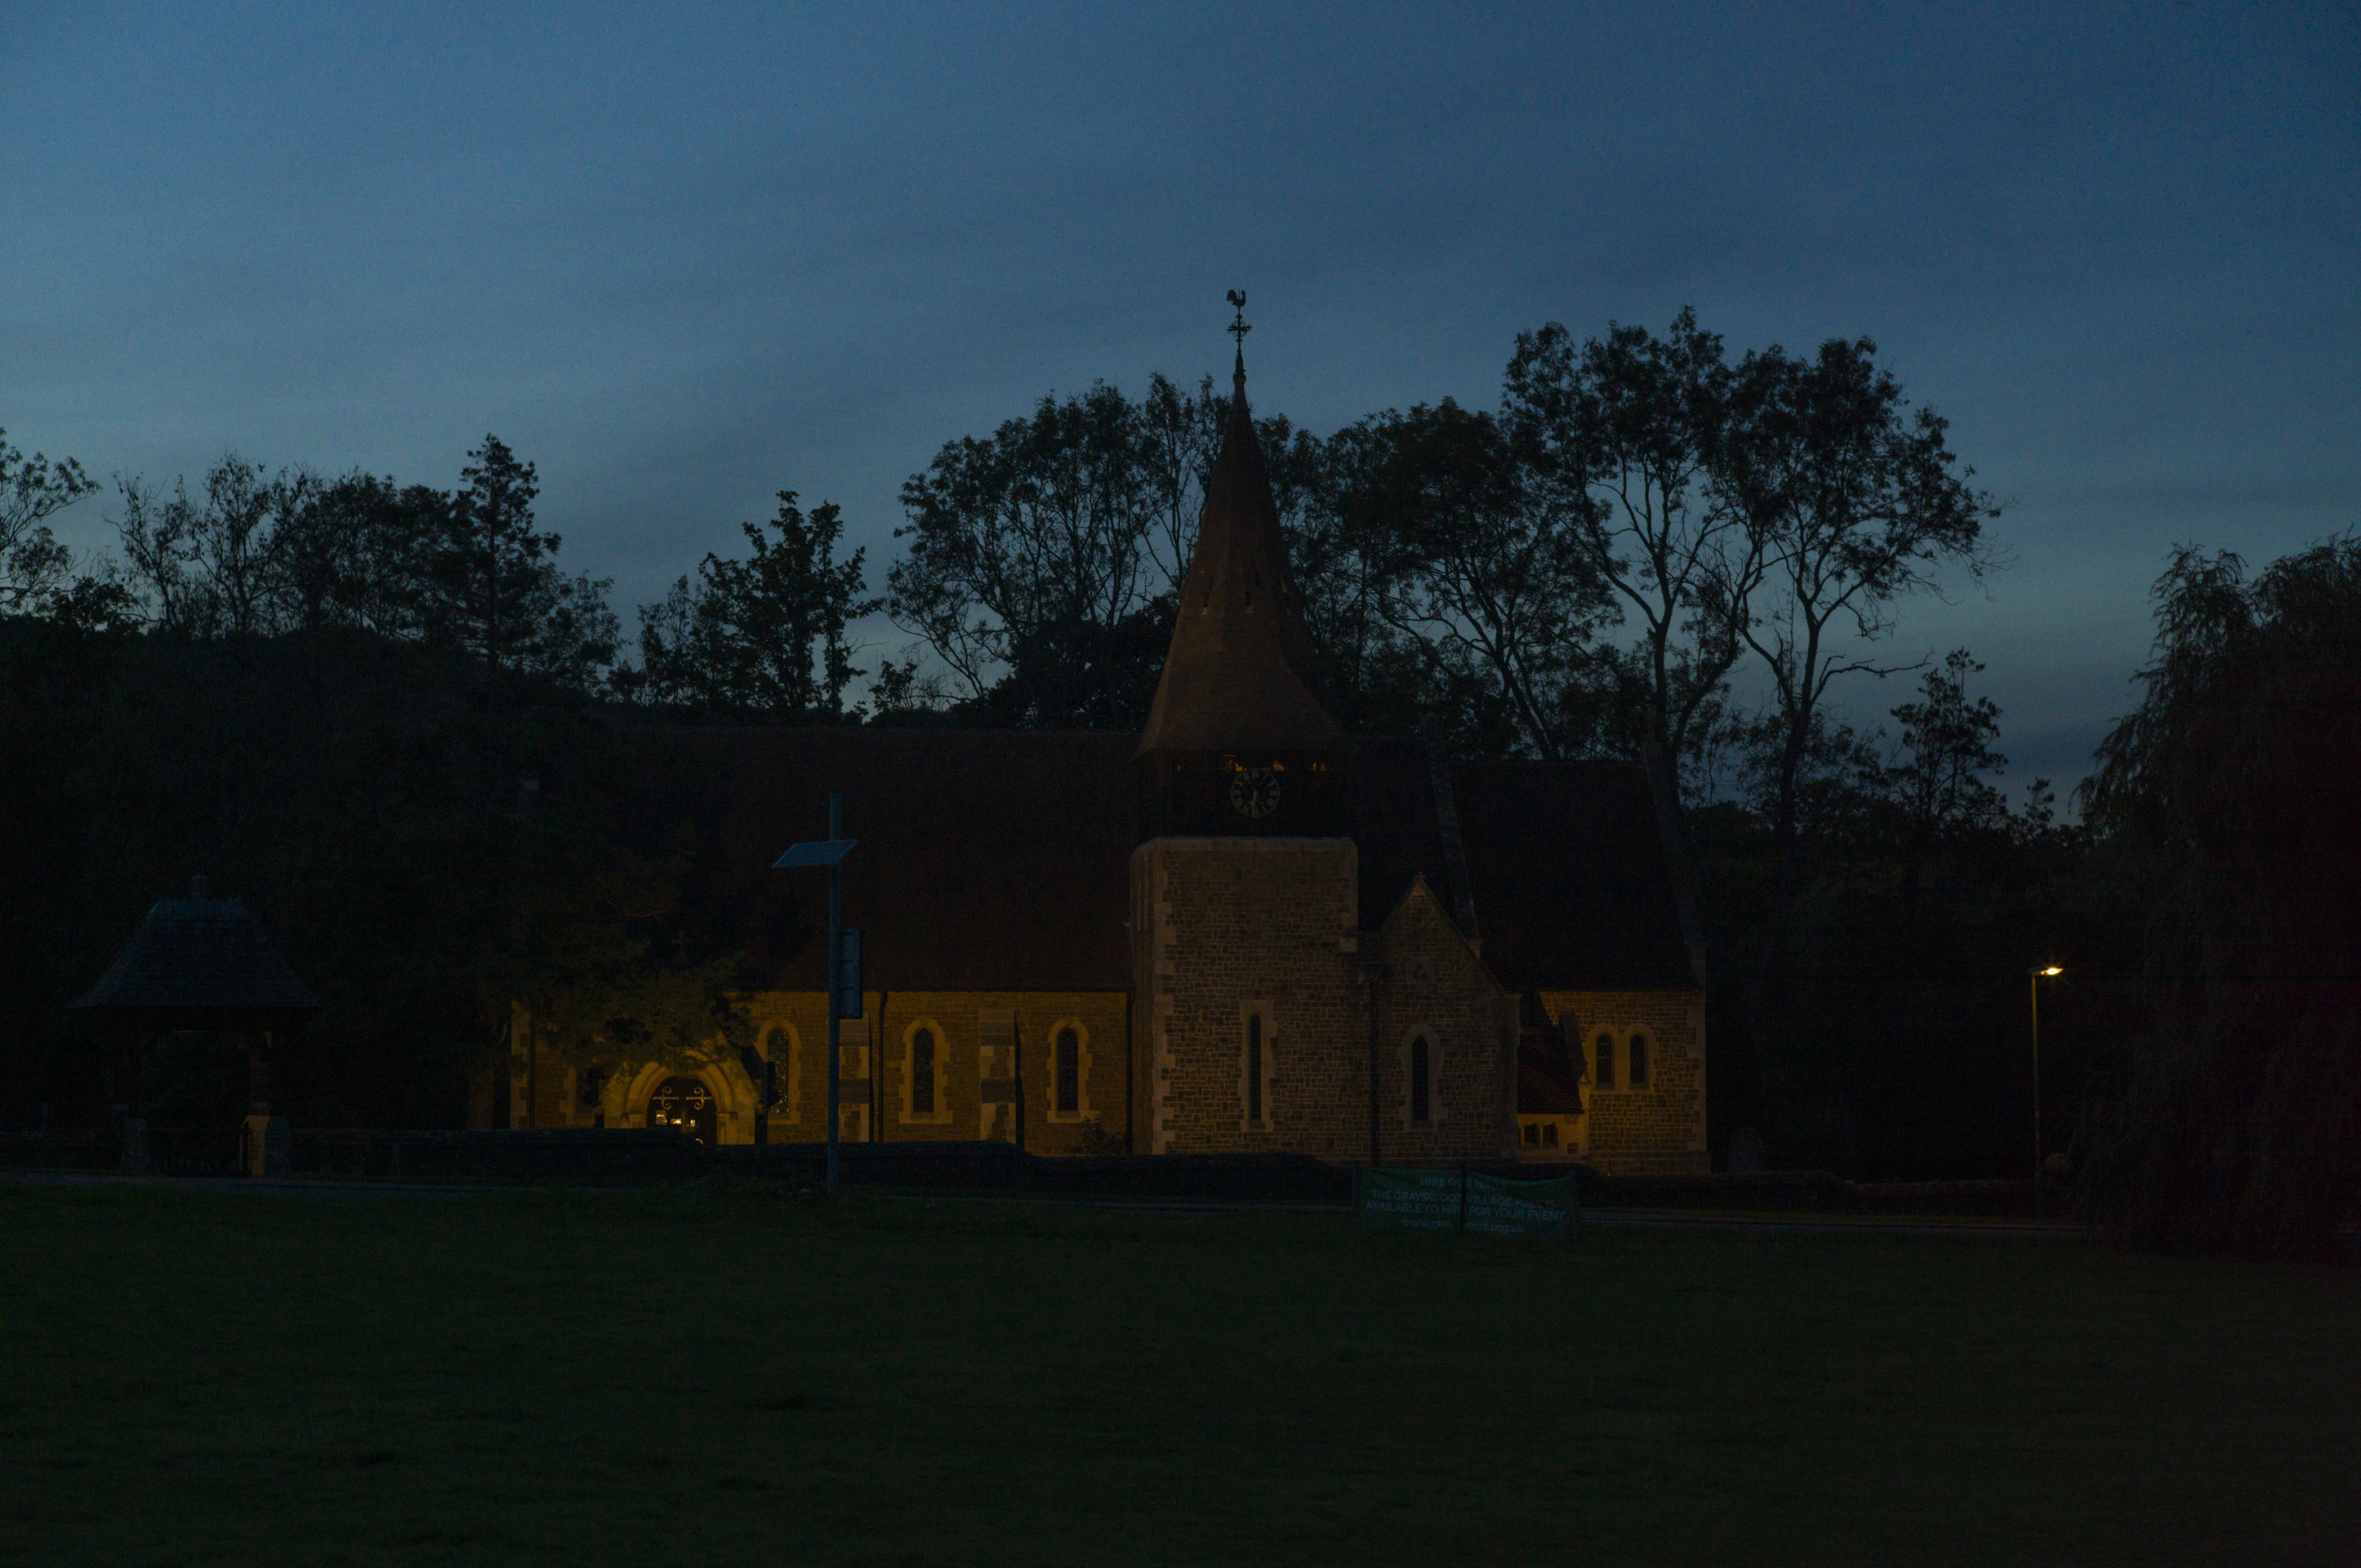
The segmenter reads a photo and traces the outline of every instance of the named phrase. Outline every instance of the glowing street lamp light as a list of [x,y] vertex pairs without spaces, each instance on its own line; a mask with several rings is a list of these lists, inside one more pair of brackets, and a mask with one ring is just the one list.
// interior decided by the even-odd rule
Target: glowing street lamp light
[[2034,1124],[2033,1210],[2035,1218],[2041,1218],[2043,1169],[2038,1036],[2038,981],[2042,978],[2058,976],[2064,971],[2060,966],[2034,967],[2028,970],[2033,1075]]

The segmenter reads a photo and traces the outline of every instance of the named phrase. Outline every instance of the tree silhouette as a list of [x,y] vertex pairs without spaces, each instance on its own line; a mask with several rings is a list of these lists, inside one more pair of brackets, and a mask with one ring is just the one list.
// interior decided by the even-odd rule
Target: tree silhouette
[[5,430],[0,430],[0,618],[41,613],[71,587],[71,554],[45,523],[48,518],[98,488],[72,458],[51,461],[37,452],[29,458],[5,439]]
[[793,491],[781,491],[771,540],[757,524],[741,525],[752,553],[741,562],[707,554],[694,582],[686,575],[676,581],[663,602],[641,609],[641,665],[626,684],[642,701],[719,714],[739,714],[783,723],[828,723],[843,718],[846,687],[863,672],[853,668],[847,628],[883,601],[864,596],[864,550],[836,559],[843,525],[840,509],[830,501],[804,513]]
[[538,494],[537,473],[496,436],[488,434],[462,472],[463,485],[451,494],[439,520],[441,531],[426,566],[434,590],[427,628],[468,652],[489,674],[489,694],[511,672],[532,673],[585,687],[614,659],[620,630],[604,598],[609,581],[565,577],[555,562],[562,538],[535,529],[533,504]]
[[2125,1083],[2099,1119],[2081,1190],[2085,1212],[2109,1231],[2151,1245],[2235,1245],[2260,1251],[2322,1250],[2361,1205],[2361,539],[2347,535],[2279,561],[2250,582],[2239,556],[2177,547],[2155,591],[2158,635],[2141,704],[2107,736],[2082,795],[2089,817],[2133,882],[2147,924],[2141,987],[2156,1027],[2133,1044]]

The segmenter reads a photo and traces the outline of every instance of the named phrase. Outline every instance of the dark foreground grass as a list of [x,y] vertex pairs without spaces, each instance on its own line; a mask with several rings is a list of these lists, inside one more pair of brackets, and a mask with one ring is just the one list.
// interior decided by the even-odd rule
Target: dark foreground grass
[[45,1564],[623,1563],[2232,1563],[2361,1562],[2361,1272],[2124,1257],[2059,1242],[1592,1230],[1576,1250],[1355,1234],[1330,1217],[1174,1218],[852,1199],[836,1207],[731,1192],[329,1198],[0,1187],[0,1559]]

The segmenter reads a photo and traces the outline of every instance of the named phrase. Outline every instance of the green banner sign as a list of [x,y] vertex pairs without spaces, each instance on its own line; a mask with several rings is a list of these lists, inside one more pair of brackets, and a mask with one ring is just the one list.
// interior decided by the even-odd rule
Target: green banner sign
[[1461,1169],[1390,1169],[1356,1168],[1355,1195],[1356,1222],[1365,1230],[1408,1230],[1569,1240],[1578,1224],[1578,1201],[1572,1176],[1539,1180],[1511,1181]]

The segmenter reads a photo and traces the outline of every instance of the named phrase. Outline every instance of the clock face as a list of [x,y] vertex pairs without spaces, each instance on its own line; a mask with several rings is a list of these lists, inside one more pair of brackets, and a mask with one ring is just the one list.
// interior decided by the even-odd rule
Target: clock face
[[1276,809],[1279,799],[1279,780],[1275,771],[1268,768],[1251,768],[1239,771],[1234,774],[1230,791],[1230,801],[1235,810],[1250,818],[1267,817]]

